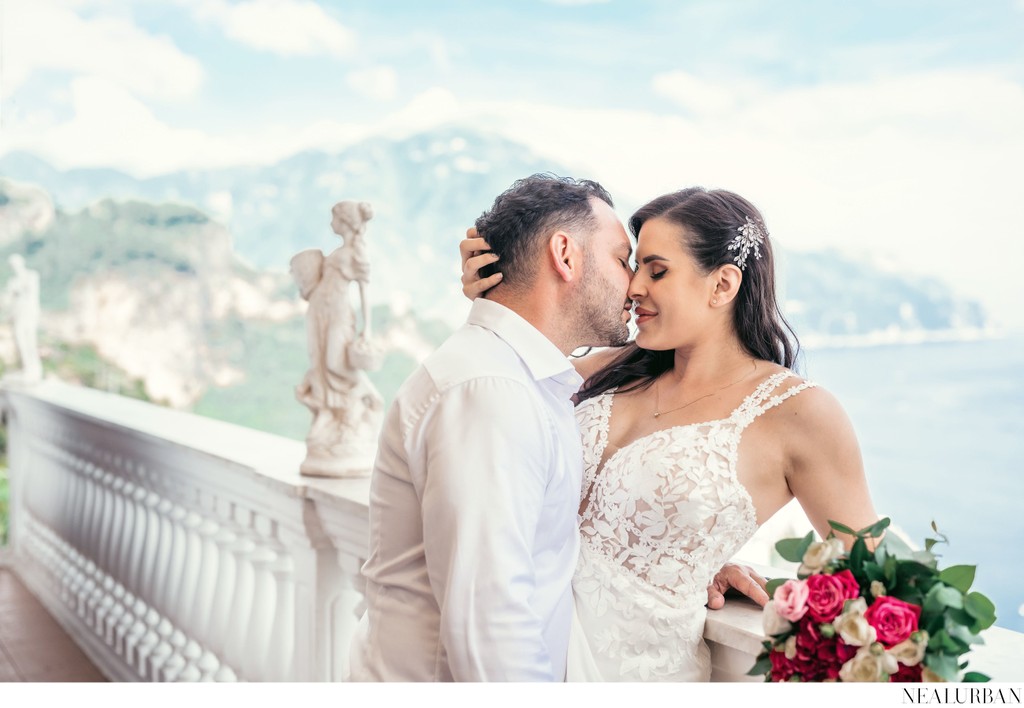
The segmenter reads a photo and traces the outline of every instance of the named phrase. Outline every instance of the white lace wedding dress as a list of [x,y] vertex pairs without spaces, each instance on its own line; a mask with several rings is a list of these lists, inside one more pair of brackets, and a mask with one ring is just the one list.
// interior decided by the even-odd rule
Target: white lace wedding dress
[[574,578],[575,612],[569,651],[567,681],[707,681],[710,676],[710,655],[703,638],[708,586],[717,571],[757,530],[756,514],[750,496],[737,479],[737,452],[742,433],[758,416],[813,384],[802,381],[783,391],[775,391],[792,373],[781,372],[765,380],[727,419],[673,427],[644,436],[614,452],[598,472],[607,443],[613,391],[583,402],[577,409],[584,450],[583,496],[592,487],[589,504],[580,518],[581,550]]

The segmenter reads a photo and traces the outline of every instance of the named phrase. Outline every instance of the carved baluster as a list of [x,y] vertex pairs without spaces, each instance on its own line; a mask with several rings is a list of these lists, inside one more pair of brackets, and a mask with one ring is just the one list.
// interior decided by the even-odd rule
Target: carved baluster
[[176,517],[184,512],[167,499],[162,499],[156,508],[158,516],[159,538],[157,557],[154,565],[153,584],[151,591],[146,597],[151,610],[146,619],[149,629],[140,651],[144,656],[143,672],[145,677],[154,681],[158,680],[159,668],[170,655],[172,651],[169,641],[173,629],[165,615],[168,605],[167,590],[174,558],[174,551],[177,533],[176,526]]
[[[228,623],[225,634],[225,649],[223,655],[224,663],[231,667],[235,667],[241,678],[251,681],[254,677],[241,674],[247,652],[246,641],[250,626],[255,581],[252,557],[256,547],[251,537],[248,523],[242,523],[239,534],[230,550],[235,561],[236,573],[234,600],[230,610]],[[248,522],[248,512],[236,508],[241,521]]]
[[134,612],[135,621],[127,640],[129,661],[141,675],[145,676],[145,660],[157,641],[156,627],[159,617],[147,601],[152,599],[154,593],[156,568],[160,559],[161,543],[161,519],[157,509],[162,499],[156,493],[149,491],[145,496],[146,535],[141,553],[141,566],[137,586],[133,589],[136,597]]
[[175,529],[171,574],[167,584],[168,589],[166,614],[174,628],[169,640],[171,654],[162,668],[162,678],[166,681],[175,681],[186,668],[185,648],[189,640],[184,630],[191,632],[192,610],[200,561],[201,546],[196,530],[200,523],[199,515],[177,506],[174,513]]
[[[223,521],[213,536],[217,551],[216,578],[211,612],[208,625],[209,629],[207,643],[210,651],[202,658],[200,667],[205,677],[220,681],[233,681],[236,677],[233,670],[223,663],[232,607],[236,593],[238,573],[237,562],[233,550],[238,538],[233,525],[228,521]],[[211,667],[213,663],[217,664],[216,668]]]
[[296,680],[293,663],[296,623],[294,560],[282,546],[270,568],[274,577],[276,589],[276,601],[273,613],[273,621],[269,644],[269,651],[263,673],[267,680],[276,682]]
[[211,518],[201,518],[197,530],[199,541],[199,554],[200,560],[195,585],[195,591],[189,626],[193,628],[195,636],[208,645],[217,587],[218,569],[220,550],[217,544],[217,536],[221,529],[220,523]]
[[249,680],[267,680],[265,671],[269,650],[269,644],[277,596],[277,590],[275,578],[271,568],[277,557],[276,553],[266,545],[266,539],[261,537],[250,557],[253,569],[253,595],[249,621],[246,627],[245,654],[243,673]]

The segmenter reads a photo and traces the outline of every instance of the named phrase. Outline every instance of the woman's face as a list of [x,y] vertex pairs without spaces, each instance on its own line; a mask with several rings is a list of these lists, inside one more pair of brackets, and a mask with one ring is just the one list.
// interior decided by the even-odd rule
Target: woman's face
[[695,334],[702,330],[710,313],[709,303],[712,296],[713,286],[710,275],[703,273],[684,246],[687,235],[684,228],[667,220],[656,218],[644,222],[638,236],[636,257],[637,269],[630,283],[629,296],[635,303],[635,323],[639,329],[635,342],[644,349],[663,351],[682,347],[693,341]]

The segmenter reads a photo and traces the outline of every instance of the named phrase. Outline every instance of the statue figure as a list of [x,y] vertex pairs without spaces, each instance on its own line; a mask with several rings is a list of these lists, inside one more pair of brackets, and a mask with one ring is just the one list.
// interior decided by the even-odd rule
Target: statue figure
[[4,376],[5,380],[12,380],[28,383],[38,382],[42,377],[42,369],[37,340],[40,315],[40,289],[38,272],[27,268],[23,256],[13,253],[7,260],[15,274],[7,283],[3,295],[5,306],[10,308],[14,338],[21,365],[21,370]]
[[[304,249],[291,259],[291,271],[303,298],[308,301],[307,333],[310,367],[296,391],[297,399],[311,409],[313,420],[307,438],[307,455],[300,469],[301,474],[331,477],[366,476],[371,471],[379,429],[383,418],[383,400],[364,372],[379,368],[384,353],[371,341],[371,317],[366,291],[369,280],[369,266],[364,239],[366,225],[373,215],[370,203],[343,201],[333,205],[331,224],[333,231],[343,239],[343,244],[326,256],[318,249]],[[358,285],[362,327],[360,332],[349,292],[352,281]]]

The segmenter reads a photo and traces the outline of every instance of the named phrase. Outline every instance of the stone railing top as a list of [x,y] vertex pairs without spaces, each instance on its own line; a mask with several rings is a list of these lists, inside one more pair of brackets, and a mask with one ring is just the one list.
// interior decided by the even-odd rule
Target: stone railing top
[[305,454],[305,445],[300,441],[118,395],[52,380],[47,380],[30,387],[4,385],[2,391],[4,396],[14,399],[21,397],[49,405],[67,414],[107,428],[114,428],[126,435],[143,438],[156,445],[171,445],[190,450],[256,475],[264,485],[289,496],[316,496],[341,499],[366,506],[369,493],[368,479],[320,479],[301,476],[298,468]]

